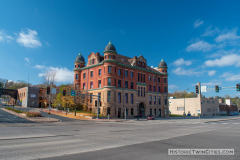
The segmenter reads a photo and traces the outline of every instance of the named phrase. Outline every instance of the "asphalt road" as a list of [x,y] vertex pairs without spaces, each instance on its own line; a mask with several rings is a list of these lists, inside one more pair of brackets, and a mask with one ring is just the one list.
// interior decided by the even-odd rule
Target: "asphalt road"
[[[60,159],[136,159],[239,159],[240,153],[239,137],[240,129],[240,119],[236,120],[220,121],[216,122],[202,123],[195,119],[179,120],[135,121],[122,121],[118,122],[112,121],[107,122],[97,121],[74,121],[47,123],[36,123],[32,124],[22,123],[0,123],[0,159]],[[180,148],[200,149],[202,148],[211,149],[222,148],[231,149],[235,149],[235,156],[173,156],[167,154],[168,149]]]

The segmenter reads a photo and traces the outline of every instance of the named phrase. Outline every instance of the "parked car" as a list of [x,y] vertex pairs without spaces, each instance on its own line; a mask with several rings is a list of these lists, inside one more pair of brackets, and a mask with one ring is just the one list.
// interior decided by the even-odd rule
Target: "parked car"
[[188,112],[187,116],[191,116],[190,112],[189,114]]
[[229,113],[229,116],[233,116],[233,113]]
[[147,119],[150,120],[154,120],[156,118],[152,115],[149,115]]
[[238,111],[236,114],[237,115],[239,115]]

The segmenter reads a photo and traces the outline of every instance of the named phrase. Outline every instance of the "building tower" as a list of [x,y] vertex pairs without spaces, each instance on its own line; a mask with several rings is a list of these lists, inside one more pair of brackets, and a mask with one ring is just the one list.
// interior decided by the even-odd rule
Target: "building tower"
[[74,86],[75,90],[78,90],[80,86],[81,82],[80,83],[81,77],[80,79],[81,74],[81,70],[80,69],[84,67],[85,67],[85,60],[83,56],[82,56],[80,52],[79,54],[76,58],[74,64],[75,62],[74,75]]
[[112,41],[109,41],[109,42],[105,48],[103,54],[104,52],[104,60],[109,60],[116,59],[116,54],[117,54],[115,46],[110,42]]
[[166,62],[162,59],[158,66],[158,68],[159,72],[167,74],[167,67],[168,69]]

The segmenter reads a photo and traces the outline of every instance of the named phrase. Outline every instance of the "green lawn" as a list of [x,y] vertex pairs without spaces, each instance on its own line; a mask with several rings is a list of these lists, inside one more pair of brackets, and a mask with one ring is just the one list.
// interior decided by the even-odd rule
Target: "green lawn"
[[173,117],[184,117],[186,116],[182,115],[171,114],[168,116]]
[[17,113],[23,113],[23,111],[17,110],[9,107],[5,107],[5,109],[7,109],[13,111]]

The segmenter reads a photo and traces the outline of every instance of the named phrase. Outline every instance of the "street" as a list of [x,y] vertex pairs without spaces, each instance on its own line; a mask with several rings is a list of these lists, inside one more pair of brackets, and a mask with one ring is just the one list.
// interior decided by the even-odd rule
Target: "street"
[[[240,148],[239,143],[240,119],[211,122],[203,122],[199,123],[198,119],[168,119],[166,120],[140,121],[133,120],[123,121],[96,121],[81,121],[77,120],[45,123],[0,123],[0,159],[40,159],[44,158],[49,159],[150,159],[234,159],[238,159]],[[222,148],[235,150],[235,156],[176,156],[168,155],[168,149],[185,149],[215,149]],[[11,120],[15,118],[10,116]]]

